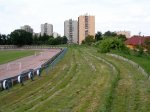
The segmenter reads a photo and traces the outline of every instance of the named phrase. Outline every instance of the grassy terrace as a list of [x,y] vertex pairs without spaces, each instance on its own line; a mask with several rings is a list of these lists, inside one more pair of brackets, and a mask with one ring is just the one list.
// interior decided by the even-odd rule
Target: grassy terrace
[[36,52],[33,50],[0,50],[0,64],[3,64],[17,59],[31,55],[32,55]]
[[150,74],[150,55],[146,55],[138,56],[132,54],[130,55],[119,52],[114,52],[114,53],[129,59],[137,63],[142,67]]
[[[64,58],[54,69],[47,72],[45,71],[42,72],[42,76],[40,78],[36,77],[34,81],[26,81],[24,86],[18,85],[15,86],[9,90],[0,92],[0,112],[21,112],[25,111],[32,112],[111,112],[123,112],[127,111],[136,112],[148,112],[150,109],[150,81],[146,79],[146,77],[140,73],[133,67],[128,63],[107,55],[103,54],[97,53],[96,49],[92,48],[80,47],[70,47],[67,53]],[[100,60],[105,60],[105,62]]]

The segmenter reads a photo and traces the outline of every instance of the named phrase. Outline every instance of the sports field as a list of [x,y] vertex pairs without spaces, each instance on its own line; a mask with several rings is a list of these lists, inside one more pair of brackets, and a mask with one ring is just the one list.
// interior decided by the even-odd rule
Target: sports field
[[37,51],[33,50],[0,50],[0,64],[3,64],[17,59],[28,56],[32,55]]
[[128,63],[110,56],[103,54],[97,53],[96,49],[92,48],[82,47],[69,47],[68,51],[63,60],[59,62],[57,66],[47,74],[46,70],[42,72],[42,76],[40,78],[36,77],[36,78],[33,82],[29,81],[30,80],[26,81],[24,86],[18,85],[15,86],[9,90],[4,91],[0,92],[0,112],[25,112],[23,111],[31,112],[127,112],[149,112],[150,108],[150,81],[142,74],[135,68]]
[[[60,49],[40,49],[35,51],[27,50],[10,51],[6,51],[4,52],[3,50],[3,56],[6,57],[3,62],[5,62],[9,60],[11,60],[11,56],[14,58],[12,59],[15,61],[11,61],[5,64],[1,64],[0,67],[0,80],[11,77],[15,76],[20,74],[21,72],[26,71],[30,69],[34,69],[38,68],[47,61],[59,52],[60,52]],[[25,55],[30,55],[28,54],[32,54],[31,56],[27,56]],[[23,57],[24,55],[24,58],[21,58],[19,57]],[[14,59],[18,59],[17,60],[14,60]],[[19,59],[16,58],[20,58],[20,59]],[[10,56],[7,56],[8,55]]]

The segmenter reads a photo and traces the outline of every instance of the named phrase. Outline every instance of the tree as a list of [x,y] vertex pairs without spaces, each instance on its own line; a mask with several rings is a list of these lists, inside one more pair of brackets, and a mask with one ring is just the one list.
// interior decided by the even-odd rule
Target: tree
[[1,33],[0,36],[0,45],[3,45],[3,41]]
[[23,30],[22,30],[18,29],[20,30],[16,30],[12,32],[11,31],[10,38],[12,39],[12,43],[15,45],[21,46],[24,45],[28,45],[32,44],[33,40],[32,37],[32,33],[27,32]]
[[62,38],[62,44],[67,44],[68,39],[66,38],[68,37],[64,36]]
[[90,45],[94,42],[95,42],[94,36],[90,35],[88,35],[82,43],[82,44],[86,43],[84,44]]
[[7,45],[11,45],[12,43],[12,39],[10,38],[10,34],[7,35],[7,39],[6,43]]
[[108,31],[104,33],[103,36],[106,37],[116,37],[118,35],[114,32]]
[[42,44],[48,44],[48,41],[50,36],[49,36],[44,33],[44,35],[40,36],[39,39],[39,43]]
[[39,36],[35,35],[33,37],[33,43],[34,45],[38,45],[38,37]]
[[127,39],[125,35],[119,34],[121,35],[117,35],[118,39],[121,39],[122,41],[126,41]]
[[12,44],[12,42],[10,36],[11,35],[0,34],[0,45],[8,45]]
[[136,49],[138,49],[136,52],[138,53],[135,55],[139,56],[142,56],[144,54],[144,50],[143,46],[139,45],[138,46],[137,44]]
[[102,40],[102,33],[98,31],[95,36],[96,41]]
[[145,46],[147,50],[147,51],[150,55],[150,38],[146,38],[148,39],[145,39]]
[[98,45],[99,51],[102,53],[106,53],[111,51],[109,50],[121,50],[119,51],[125,50],[125,46],[126,47],[123,42],[124,41],[119,40],[121,39],[115,38],[107,38],[101,41],[100,42]]

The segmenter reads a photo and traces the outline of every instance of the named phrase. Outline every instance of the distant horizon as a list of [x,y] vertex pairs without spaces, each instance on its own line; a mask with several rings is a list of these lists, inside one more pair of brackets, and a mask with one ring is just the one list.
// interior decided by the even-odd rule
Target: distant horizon
[[11,1],[7,0],[0,0],[0,17],[1,15],[0,22],[0,33],[3,34],[9,34],[16,29],[20,29],[20,27],[24,25],[28,25],[32,27],[35,33],[40,33],[40,25],[44,23],[48,23],[53,25],[54,30],[53,31],[58,33],[62,35],[63,37],[64,33],[64,21],[69,19],[78,20],[79,15],[83,15],[87,14],[95,16],[95,32],[100,31],[103,33],[107,31],[129,31],[131,32],[131,36],[134,35],[138,35],[140,31],[141,33],[141,37],[142,35],[146,36],[150,35],[150,31],[149,27],[150,23],[150,6],[149,8],[150,1],[144,0],[117,0],[113,1],[109,0],[99,0],[101,1],[93,0],[63,0],[59,1],[57,0],[53,1],[45,0],[44,1],[40,0],[15,0]]

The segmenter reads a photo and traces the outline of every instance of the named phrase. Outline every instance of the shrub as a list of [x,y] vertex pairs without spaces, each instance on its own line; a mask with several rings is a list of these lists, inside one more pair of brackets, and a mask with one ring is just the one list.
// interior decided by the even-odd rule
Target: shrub
[[100,52],[102,53],[106,53],[111,51],[112,50],[120,50],[120,51],[124,50],[128,51],[128,50],[124,44],[123,41],[117,38],[105,38],[105,39],[98,43],[97,44],[96,46],[98,47]]

